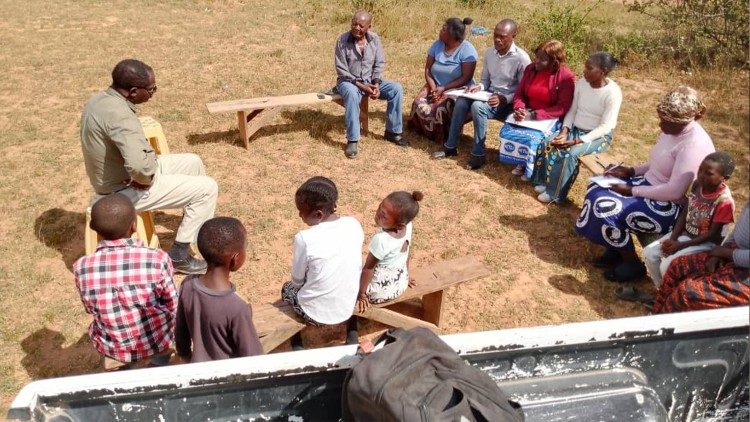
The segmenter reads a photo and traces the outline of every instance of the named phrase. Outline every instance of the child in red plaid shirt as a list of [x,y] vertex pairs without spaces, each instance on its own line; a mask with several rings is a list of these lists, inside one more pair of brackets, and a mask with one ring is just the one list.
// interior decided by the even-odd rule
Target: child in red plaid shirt
[[230,281],[230,273],[241,268],[246,258],[246,230],[240,221],[231,217],[216,217],[205,222],[199,231],[197,241],[199,251],[207,263],[208,269],[205,275],[193,275],[186,278],[181,285],[180,289],[175,336],[176,351],[179,356],[191,362],[198,362],[256,355],[262,354],[263,350],[253,323],[251,308],[235,291],[235,287]]
[[89,335],[97,351],[105,356],[105,368],[109,358],[124,364],[118,367],[123,368],[134,362],[149,358],[152,366],[160,366],[168,363],[169,355],[162,352],[168,351],[173,337],[177,299],[173,278],[173,270],[170,258],[164,251],[146,248],[141,242],[130,237],[136,229],[136,213],[132,203],[126,196],[116,193],[102,198],[94,204],[91,210],[91,228],[102,237],[95,252],[76,261],[73,270],[76,284],[87,313],[94,315],[89,330]]

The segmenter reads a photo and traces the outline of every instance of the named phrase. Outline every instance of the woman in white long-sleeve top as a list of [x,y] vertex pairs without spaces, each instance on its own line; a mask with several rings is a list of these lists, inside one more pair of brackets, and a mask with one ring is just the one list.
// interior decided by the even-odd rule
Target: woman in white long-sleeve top
[[580,156],[599,153],[607,150],[612,142],[612,132],[616,125],[623,96],[618,85],[607,77],[618,62],[610,53],[598,52],[590,55],[586,63],[583,78],[576,83],[572,106],[565,115],[562,131],[550,142],[551,149],[545,159],[537,162],[532,180],[539,195],[538,199],[543,202],[564,202],[569,191],[577,176]]

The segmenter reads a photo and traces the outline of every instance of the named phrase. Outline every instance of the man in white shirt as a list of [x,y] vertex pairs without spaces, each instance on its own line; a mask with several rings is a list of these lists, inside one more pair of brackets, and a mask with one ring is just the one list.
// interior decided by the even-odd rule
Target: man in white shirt
[[514,20],[504,19],[497,24],[494,30],[494,46],[484,50],[484,61],[480,84],[468,87],[466,91],[473,92],[484,90],[493,93],[487,102],[459,97],[454,107],[448,138],[442,150],[433,154],[433,158],[440,159],[450,156],[457,156],[458,141],[467,115],[471,110],[474,126],[474,141],[471,153],[471,158],[466,168],[474,170],[481,168],[485,162],[485,140],[488,118],[503,120],[512,112],[512,102],[514,94],[520,82],[524,70],[531,62],[529,55],[522,49],[513,44],[517,33],[517,26]]

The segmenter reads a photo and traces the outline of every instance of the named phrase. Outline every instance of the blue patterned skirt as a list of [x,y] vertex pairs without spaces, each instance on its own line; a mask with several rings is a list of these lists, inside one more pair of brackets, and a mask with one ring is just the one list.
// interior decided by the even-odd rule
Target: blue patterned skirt
[[[612,249],[634,251],[633,232],[664,234],[669,233],[672,229],[679,214],[680,206],[674,202],[666,201],[658,201],[641,197],[623,196],[607,188],[603,188],[591,183],[588,188],[581,211],[575,223],[577,232],[593,242]],[[628,186],[647,186],[651,184],[642,176],[636,176],[627,181]]]

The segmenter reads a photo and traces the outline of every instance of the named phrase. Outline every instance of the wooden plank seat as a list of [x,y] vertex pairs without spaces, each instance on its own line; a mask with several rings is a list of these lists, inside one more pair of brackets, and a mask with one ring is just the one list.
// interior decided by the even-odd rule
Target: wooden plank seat
[[276,302],[257,305],[252,305],[253,317],[253,321],[262,346],[264,353],[268,353],[300,331],[305,327],[305,323],[294,311],[288,303],[280,300]]
[[[487,276],[491,272],[475,257],[467,256],[416,269],[412,273],[416,283],[415,288],[410,288],[397,299],[381,304],[374,304],[363,313],[355,313],[355,315],[395,327],[409,328],[420,326],[439,332],[444,290],[453,285]],[[257,304],[252,305],[254,324],[262,345],[264,353],[270,352],[307,326],[287,302],[280,300],[273,303]],[[422,319],[411,317],[387,308],[394,304],[422,297]]]
[[[210,103],[206,104],[208,111],[212,114],[230,112],[236,112],[240,138],[246,148],[249,148],[249,139],[261,128],[271,122],[274,117],[285,107],[290,107],[322,103],[333,102],[343,106],[343,101],[340,95],[333,95],[321,93],[307,93],[291,95],[254,98]],[[366,135],[368,131],[368,112],[369,102],[367,96],[363,96],[360,106],[360,130],[362,135]]]
[[589,170],[595,175],[602,175],[607,167],[611,165],[616,165],[620,163],[612,157],[606,153],[600,153],[598,154],[594,154],[586,155],[579,157],[580,162]]
[[[395,327],[410,328],[421,326],[439,332],[441,318],[444,290],[451,286],[487,276],[491,273],[476,257],[466,256],[415,269],[409,274],[415,281],[415,287],[407,289],[400,297],[384,303],[371,305],[364,313],[355,312],[355,315]],[[387,307],[391,305],[421,297],[422,301],[422,319],[404,315]]]

